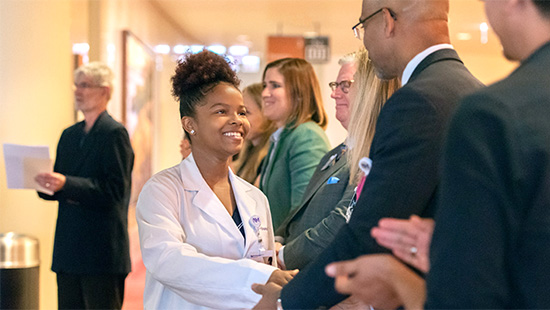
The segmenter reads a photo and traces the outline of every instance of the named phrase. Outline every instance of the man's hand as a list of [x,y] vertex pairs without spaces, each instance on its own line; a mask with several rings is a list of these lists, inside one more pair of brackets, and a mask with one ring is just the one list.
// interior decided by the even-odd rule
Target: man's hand
[[55,172],[50,172],[48,173],[40,173],[36,175],[34,179],[37,183],[43,187],[53,191],[54,192],[56,192],[62,189],[65,184],[66,180],[66,177],[62,174]]
[[275,270],[271,275],[266,284],[272,282],[282,287],[282,286],[286,285],[289,281],[293,279],[296,274],[299,273],[297,269],[293,270]]
[[413,214],[408,220],[401,219],[385,218],[380,220],[378,226],[371,229],[371,236],[381,245],[391,250],[396,257],[426,273],[429,271],[429,250],[435,223],[432,219],[423,219]]
[[280,296],[280,292],[283,286],[287,284],[298,272],[298,269],[286,271],[287,270],[275,270],[271,275],[266,284],[262,285],[257,283],[252,285],[252,290],[256,293],[262,295],[260,302],[252,309],[270,309],[277,310],[277,300]]
[[277,310],[277,300],[280,296],[280,293],[282,289],[282,286],[277,284],[273,282],[268,282],[264,285],[260,284],[252,284],[252,290],[256,293],[262,295],[262,297],[258,303],[253,309],[260,310],[266,310],[270,309],[273,310]]
[[375,308],[392,309],[403,306],[407,309],[422,309],[425,298],[425,282],[405,265],[389,254],[376,254],[374,255],[365,255],[353,260],[340,262],[329,264],[326,268],[327,275],[335,278],[335,287],[338,292],[350,295],[366,304]]

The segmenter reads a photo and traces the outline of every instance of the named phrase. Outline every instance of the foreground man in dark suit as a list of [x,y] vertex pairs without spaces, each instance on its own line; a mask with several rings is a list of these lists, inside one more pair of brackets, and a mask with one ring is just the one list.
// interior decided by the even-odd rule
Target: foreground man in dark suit
[[127,218],[134,156],[126,129],[106,112],[106,107],[111,97],[113,74],[108,66],[95,62],[78,68],[74,75],[75,82],[74,89],[76,108],[83,113],[85,120],[65,129],[58,144],[56,160],[53,173],[44,173],[37,175],[35,179],[40,185],[53,191],[54,195],[39,193],[40,197],[47,200],[59,200],[59,208],[55,236],[52,269],[57,274],[58,290],[58,309],[121,309],[124,295],[124,281],[130,271],[129,242],[127,228]]
[[[352,261],[335,263],[327,271],[337,278],[338,288],[375,307],[387,308],[391,305],[404,305],[406,309],[420,309],[424,304],[427,286],[427,308],[444,309],[550,309],[550,266],[547,261],[550,256],[550,125],[548,118],[550,110],[550,0],[485,0],[485,8],[488,19],[500,40],[506,57],[521,62],[520,66],[507,78],[464,99],[452,121],[445,150],[441,192],[431,250],[431,266],[426,283],[391,256],[366,255]],[[386,292],[376,296],[369,291]],[[377,296],[392,296],[396,298],[382,299]],[[377,263],[380,268],[367,268]]]
[[445,154],[440,209],[437,215],[431,251],[431,269],[427,281],[428,295],[427,308],[550,308],[550,263],[550,248],[550,0],[485,0],[485,7],[488,20],[499,37],[506,57],[522,63],[509,77],[465,99],[452,122]]
[[447,18],[449,3],[443,0],[364,0],[360,22],[355,28],[357,34],[362,38],[379,77],[387,79],[402,76],[403,85],[387,102],[380,113],[371,150],[372,168],[348,224],[343,227],[326,250],[282,289],[273,285],[265,286],[258,285],[253,288],[264,296],[257,308],[274,308],[278,297],[283,309],[310,309],[322,306],[330,307],[347,298],[335,292],[333,279],[325,275],[324,268],[328,263],[354,258],[361,255],[388,251],[377,245],[368,233],[382,217],[408,218],[412,214],[429,216],[433,215],[436,189],[439,183],[439,163],[442,150],[443,138],[450,118],[460,98],[482,86],[465,67],[450,44]]

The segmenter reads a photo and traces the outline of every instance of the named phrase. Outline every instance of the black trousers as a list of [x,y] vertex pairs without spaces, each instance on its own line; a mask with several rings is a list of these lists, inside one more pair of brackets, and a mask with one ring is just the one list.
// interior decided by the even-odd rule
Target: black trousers
[[57,273],[58,295],[58,309],[121,309],[124,296],[124,288],[126,275],[115,274],[93,275],[78,275]]

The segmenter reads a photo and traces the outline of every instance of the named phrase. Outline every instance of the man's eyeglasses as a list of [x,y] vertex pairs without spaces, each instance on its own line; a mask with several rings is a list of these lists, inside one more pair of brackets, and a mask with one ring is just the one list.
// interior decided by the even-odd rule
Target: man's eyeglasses
[[354,81],[355,80],[343,80],[340,82],[331,82],[330,81],[329,86],[333,92],[334,91],[339,87],[341,88],[342,92],[347,94],[348,93],[351,86]]
[[395,13],[390,9],[385,7],[378,10],[361,20],[360,18],[359,23],[358,23],[352,27],[354,34],[357,39],[362,40],[361,34],[364,32],[364,23],[369,19],[373,17],[377,14],[381,12],[385,9],[389,12],[393,19],[395,20]]
[[73,88],[74,90],[79,89],[85,89],[96,88],[100,88],[104,86],[90,84],[85,82],[83,82],[78,84],[74,83],[73,85]]

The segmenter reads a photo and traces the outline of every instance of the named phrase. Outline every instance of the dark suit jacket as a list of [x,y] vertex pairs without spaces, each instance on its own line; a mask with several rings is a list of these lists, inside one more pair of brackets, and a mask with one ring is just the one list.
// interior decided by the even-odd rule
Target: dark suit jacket
[[412,214],[427,216],[433,211],[435,193],[439,180],[439,164],[446,127],[459,99],[483,85],[465,68],[454,50],[444,49],[432,53],[421,62],[414,71],[408,83],[394,93],[384,106],[379,116],[370,154],[372,161],[372,167],[354,211],[348,224],[343,226],[333,241],[322,254],[283,288],[281,294],[283,309],[309,309],[321,306],[331,306],[346,298],[335,291],[333,279],[325,275],[324,268],[330,262],[352,259],[361,255],[388,251],[378,245],[370,235],[370,230],[384,217],[408,218]]
[[127,274],[130,270],[129,244],[127,228],[127,218],[131,184],[131,174],[134,157],[127,131],[124,126],[112,119],[109,113],[105,112],[100,115],[87,135],[83,134],[84,122],[80,122],[64,130],[57,147],[57,155],[53,171],[66,175],[66,185],[52,196],[40,193],[40,197],[49,200],[59,200],[59,207],[55,237],[52,270],[57,273],[84,274]]
[[284,260],[287,269],[302,269],[319,254],[332,240],[340,228],[344,225],[346,212],[354,193],[355,186],[349,184],[349,170],[346,160],[344,143],[340,145],[330,151],[322,158],[313,175],[306,189],[301,205],[290,214],[277,230],[276,235],[284,238],[285,247],[284,252]]
[[427,279],[428,298],[427,306],[431,308],[492,309],[550,309],[550,303],[550,201],[550,47],[550,41],[523,62],[509,77],[465,99],[452,122],[445,151],[439,204],[431,252],[431,269]]

